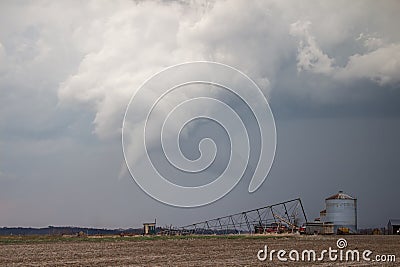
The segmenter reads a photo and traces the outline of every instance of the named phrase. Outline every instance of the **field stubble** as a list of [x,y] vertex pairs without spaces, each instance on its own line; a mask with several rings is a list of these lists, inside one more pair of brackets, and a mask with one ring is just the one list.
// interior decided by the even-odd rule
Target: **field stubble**
[[[400,236],[281,236],[277,237],[271,236],[234,236],[228,237],[202,236],[186,237],[154,237],[150,238],[138,237],[78,238],[74,237],[64,238],[60,237],[56,238],[0,238],[0,266],[270,266],[274,265],[287,266],[400,266]],[[396,262],[384,264],[361,261],[357,262],[330,262],[326,261],[309,263],[305,262],[279,262],[275,257],[273,263],[269,261],[261,262],[257,259],[257,252],[266,245],[271,249],[279,250],[283,249],[288,252],[293,249],[299,250],[312,249],[318,252],[329,247],[336,249],[336,239],[345,237],[349,245],[346,249],[370,250],[377,254],[396,254]]]

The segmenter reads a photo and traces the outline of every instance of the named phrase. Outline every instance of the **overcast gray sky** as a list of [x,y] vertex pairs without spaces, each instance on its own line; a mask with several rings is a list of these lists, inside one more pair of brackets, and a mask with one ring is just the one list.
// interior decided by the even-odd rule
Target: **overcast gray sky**
[[[0,226],[24,226],[73,225],[97,227],[140,227],[142,222],[157,219],[160,224],[184,225],[192,222],[254,208],[298,197],[302,198],[308,217],[313,219],[324,206],[324,198],[341,190],[359,199],[359,227],[385,226],[389,218],[399,218],[400,124],[400,6],[398,1],[198,1],[184,2],[172,1],[0,1]],[[254,194],[247,193],[250,177],[246,177],[226,196],[213,204],[198,208],[186,209],[167,206],[146,195],[131,178],[125,167],[121,145],[121,130],[124,111],[133,93],[150,76],[168,66],[192,60],[211,60],[231,65],[244,72],[258,84],[268,99],[276,121],[278,143],[275,160],[268,178]]]

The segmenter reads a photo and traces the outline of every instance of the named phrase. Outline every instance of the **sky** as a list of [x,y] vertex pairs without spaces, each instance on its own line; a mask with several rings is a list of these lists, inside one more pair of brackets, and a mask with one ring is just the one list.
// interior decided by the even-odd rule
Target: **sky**
[[[66,225],[115,228],[140,227],[143,222],[156,220],[161,225],[183,225],[300,197],[309,218],[318,217],[325,198],[342,190],[358,199],[358,220],[360,228],[385,226],[390,218],[400,218],[398,205],[400,181],[400,33],[398,29],[400,4],[396,1],[125,1],[0,1],[0,226],[31,226]],[[121,143],[122,121],[130,98],[149,77],[171,65],[198,60],[215,61],[235,67],[253,79],[267,99],[275,119],[277,138],[275,159],[266,181],[253,194],[247,191],[251,177],[245,176],[231,192],[216,202],[198,208],[180,208],[166,205],[148,196],[133,180],[126,168]],[[196,158],[196,146],[205,133],[216,131],[215,139],[229,147],[223,132],[215,125],[199,122],[182,137],[184,155]],[[227,160],[223,153],[217,157],[216,166],[204,175],[203,179],[222,170]],[[226,95],[227,102],[234,100]]]

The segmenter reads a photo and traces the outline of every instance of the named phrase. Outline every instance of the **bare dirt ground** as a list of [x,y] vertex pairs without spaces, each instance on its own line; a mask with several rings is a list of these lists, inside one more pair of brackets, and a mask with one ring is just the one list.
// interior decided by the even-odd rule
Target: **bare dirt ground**
[[[18,240],[0,238],[0,266],[400,266],[400,236],[292,236],[275,238],[262,236],[243,237],[172,237],[168,238],[158,237],[148,239],[141,237],[95,238],[61,238],[45,240],[26,239]],[[369,262],[361,260],[348,262],[342,261],[330,261],[327,254],[324,261],[309,262],[305,261],[295,262],[291,261],[285,262],[279,262],[275,254],[272,262],[268,260],[262,262],[257,259],[257,252],[267,244],[269,250],[278,250],[283,249],[288,252],[293,249],[300,251],[307,249],[316,250],[318,258],[321,251],[330,247],[337,249],[336,242],[338,238],[346,238],[348,246],[342,250],[357,249],[361,252],[367,249],[373,251],[369,258],[374,259],[377,254],[384,255],[392,254],[396,256],[396,262],[388,263]]]

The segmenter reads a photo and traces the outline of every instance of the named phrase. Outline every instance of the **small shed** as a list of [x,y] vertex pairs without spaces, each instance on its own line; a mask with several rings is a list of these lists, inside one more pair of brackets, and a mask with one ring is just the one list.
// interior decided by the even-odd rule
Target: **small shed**
[[146,235],[152,235],[156,234],[156,221],[148,223],[143,223],[143,234]]
[[334,225],[331,223],[322,222],[318,221],[314,221],[316,222],[307,222],[306,225],[306,234],[320,234],[325,235],[334,234]]
[[390,219],[388,223],[388,233],[389,235],[400,234],[400,219]]

